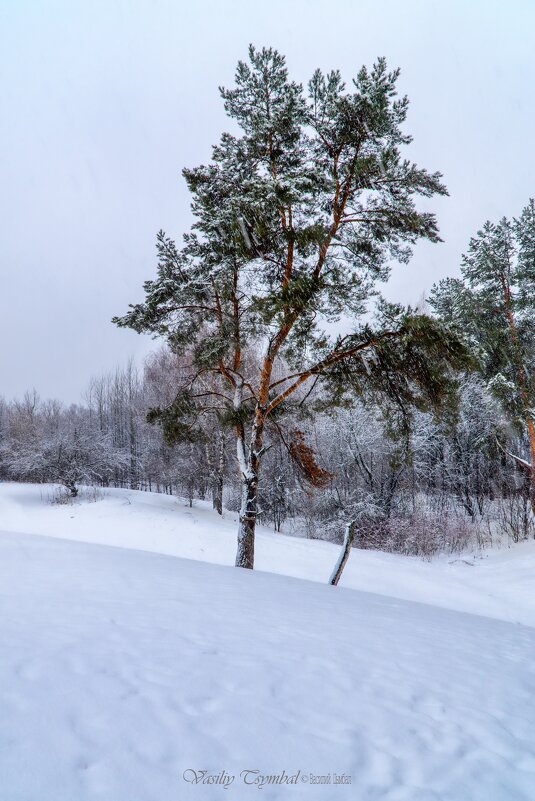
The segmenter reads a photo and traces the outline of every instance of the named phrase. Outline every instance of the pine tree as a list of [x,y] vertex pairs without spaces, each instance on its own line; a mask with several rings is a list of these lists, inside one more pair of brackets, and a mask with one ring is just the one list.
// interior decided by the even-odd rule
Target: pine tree
[[431,303],[443,319],[449,319],[469,334],[482,356],[482,370],[494,395],[499,398],[512,424],[527,440],[530,454],[529,461],[517,455],[509,454],[521,468],[529,474],[531,487],[530,491],[532,508],[535,514],[535,204],[531,199],[518,218],[511,221],[504,218],[497,223],[487,222],[471,241],[462,262],[462,279],[447,279],[436,286],[431,293]]
[[[242,493],[236,565],[253,568],[261,459],[269,446],[269,430],[276,429],[312,484],[320,485],[325,475],[299,430],[282,431],[285,411],[312,408],[316,384],[323,381],[330,403],[346,401],[349,392],[375,392],[387,398],[405,415],[412,404],[439,403],[444,394],[447,370],[463,357],[464,350],[437,321],[380,301],[373,323],[365,316],[377,282],[387,280],[391,260],[408,261],[412,244],[422,238],[439,242],[435,216],[416,209],[415,198],[447,194],[439,173],[430,173],[402,157],[402,150],[412,139],[402,129],[408,111],[408,98],[396,96],[397,70],[390,72],[382,58],[369,70],[363,67],[348,89],[338,72],[315,72],[306,89],[289,79],[284,58],[274,50],[249,48],[249,62],[238,62],[235,89],[220,89],[227,113],[239,129],[239,134],[224,133],[209,164],[182,171],[193,198],[194,223],[181,249],[161,231],[157,243],[159,259],[157,278],[145,283],[146,300],[115,321],[119,325],[165,337],[175,353],[192,352],[190,378],[179,388],[174,404],[160,420],[179,436],[192,437],[199,417],[216,409],[220,419],[235,430]],[[343,318],[352,320],[350,333],[333,337],[324,332],[325,324]]]

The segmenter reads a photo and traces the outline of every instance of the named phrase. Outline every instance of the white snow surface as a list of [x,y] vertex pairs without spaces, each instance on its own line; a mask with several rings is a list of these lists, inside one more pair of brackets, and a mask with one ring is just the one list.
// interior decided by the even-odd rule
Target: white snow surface
[[[237,523],[229,512],[222,521],[206,504],[196,502],[191,510],[178,498],[124,490],[106,490],[103,500],[56,507],[47,502],[53,488],[5,483],[0,492],[0,801],[211,801],[215,799],[290,799],[294,801],[529,801],[535,800],[535,543],[457,560],[446,556],[430,562],[354,549],[338,589],[326,584],[339,550],[330,544],[259,531],[256,572],[233,569]],[[297,776],[297,784],[246,785],[240,773],[255,770],[261,775]],[[235,776],[231,785],[187,782],[194,771],[207,777]],[[351,784],[333,784],[334,773],[351,776]],[[318,776],[331,777],[329,786],[311,781]]]

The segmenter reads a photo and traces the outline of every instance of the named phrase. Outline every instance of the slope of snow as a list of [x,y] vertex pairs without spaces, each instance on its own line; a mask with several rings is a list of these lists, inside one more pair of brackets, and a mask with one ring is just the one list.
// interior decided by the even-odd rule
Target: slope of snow
[[[535,673],[533,628],[302,580],[145,552],[17,533],[5,533],[0,536],[0,793],[1,801],[213,801],[220,799],[355,801],[532,801],[535,790],[535,755],[533,750]],[[244,770],[297,776],[298,785],[245,786],[239,774]],[[236,777],[232,785],[194,785],[183,780],[202,770]],[[351,785],[311,785],[311,777],[335,774],[351,776]],[[199,538],[206,548],[210,540],[206,530]]]
[[[59,506],[48,503],[54,488],[47,486],[0,483],[0,529],[30,533],[143,550],[233,566],[236,549],[236,516],[227,512],[223,521],[212,511],[209,504],[196,501],[191,509],[179,498],[127,490],[106,489],[98,502]],[[535,626],[535,542],[528,542],[511,548],[487,552],[483,558],[444,557],[428,563],[418,559],[372,551],[353,550],[341,581],[343,586],[528,625]],[[256,567],[260,570],[323,582],[328,580],[339,553],[339,547],[326,542],[288,537],[260,527],[256,547]]]

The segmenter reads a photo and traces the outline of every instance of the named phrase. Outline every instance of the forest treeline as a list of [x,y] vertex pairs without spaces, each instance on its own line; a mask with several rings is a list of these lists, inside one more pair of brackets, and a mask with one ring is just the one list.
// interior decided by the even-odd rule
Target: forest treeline
[[[349,408],[320,412],[305,422],[296,414],[292,430],[303,431],[321,475],[315,488],[300,462],[294,459],[283,434],[274,429],[270,432],[271,446],[266,454],[260,506],[260,522],[277,530],[340,542],[347,520],[358,520],[357,546],[428,556],[438,551],[454,552],[491,543],[497,538],[519,541],[534,535],[528,471],[506,454],[527,452],[528,441],[515,433],[482,376],[474,374],[461,378],[455,408],[441,419],[425,411],[415,414],[409,430],[395,432],[380,407],[357,402]],[[147,409],[169,407],[184,376],[183,360],[162,347],[139,371],[133,364],[91,381],[81,404],[66,406],[29,392],[21,401],[0,401],[0,477],[5,480],[60,483],[65,489],[64,500],[76,496],[82,486],[110,486],[175,494],[188,500],[209,499],[217,510],[240,508],[240,485],[232,435],[216,420],[192,441],[167,445],[160,426],[147,422]]]

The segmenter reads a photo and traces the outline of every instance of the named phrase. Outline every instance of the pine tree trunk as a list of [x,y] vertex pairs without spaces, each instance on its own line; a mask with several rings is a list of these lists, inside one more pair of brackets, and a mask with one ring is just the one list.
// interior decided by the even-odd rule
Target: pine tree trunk
[[258,509],[258,498],[257,494],[261,457],[264,452],[263,439],[265,420],[264,411],[257,407],[251,433],[250,443],[247,452],[243,439],[243,429],[239,433],[237,443],[237,453],[242,479],[242,495],[239,521],[236,566],[250,569],[254,569],[254,550],[255,532]]
[[511,338],[513,346],[521,398],[524,405],[527,417],[526,422],[529,440],[531,461],[530,472],[530,500],[532,512],[535,516],[535,423],[533,419],[531,408],[531,400],[529,388],[530,384],[530,376],[526,372],[526,367],[522,358],[521,347],[520,347],[516,321],[511,304],[511,289],[502,272],[502,280],[503,292]]
[[535,515],[535,424],[532,418],[530,417],[527,425],[529,438],[531,463],[530,474],[530,502],[533,515]]
[[250,569],[254,569],[254,557],[255,535],[257,508],[257,483],[258,477],[254,475],[249,478],[244,480],[242,484],[242,499],[239,520],[236,566]]

